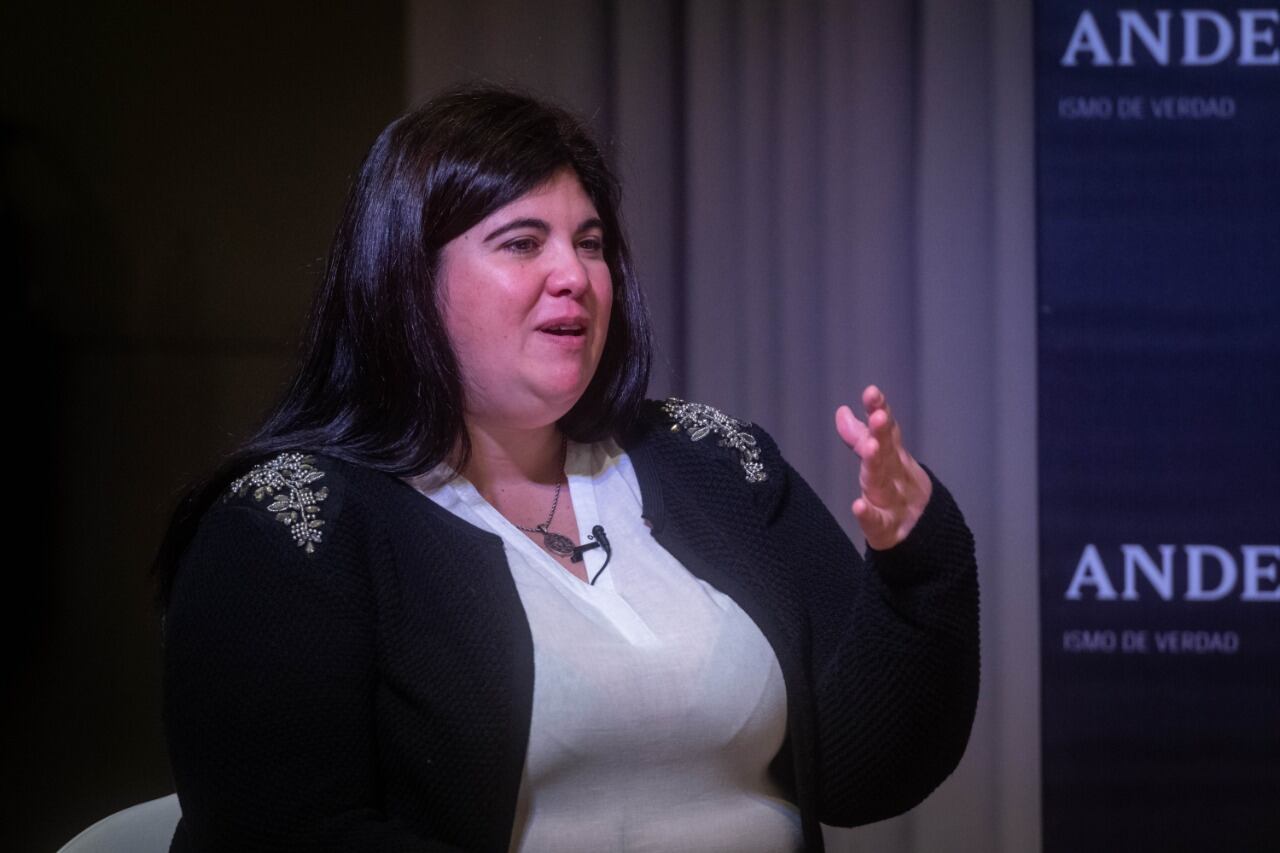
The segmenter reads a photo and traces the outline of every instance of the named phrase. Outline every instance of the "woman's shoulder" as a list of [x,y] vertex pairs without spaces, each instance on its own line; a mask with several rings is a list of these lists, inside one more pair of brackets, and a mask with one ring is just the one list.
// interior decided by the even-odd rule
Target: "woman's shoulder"
[[365,631],[376,614],[371,576],[372,539],[358,493],[362,468],[320,453],[290,449],[247,458],[211,489],[215,490],[175,568],[163,623],[166,656],[178,668],[234,658],[237,666],[252,667],[302,642],[311,648],[337,632]]
[[693,463],[704,463],[733,470],[747,484],[761,484],[780,474],[781,458],[773,438],[760,426],[707,403],[670,397],[662,400],[646,400],[633,441],[634,445],[662,444],[681,452]]
[[237,548],[242,538],[306,565],[352,563],[377,540],[409,528],[422,529],[419,516],[428,502],[402,477],[329,454],[301,449],[280,451],[248,460],[229,476],[201,520],[201,528],[211,527],[221,548]]
[[705,507],[719,507],[729,514],[760,510],[769,518],[786,492],[790,472],[771,436],[759,426],[710,404],[671,397],[664,400],[646,400],[637,428],[625,448],[635,464],[643,492],[646,486],[651,493],[678,491]]
[[244,559],[273,566],[279,571],[295,570],[318,577],[332,573],[344,573],[344,568],[360,564],[359,554],[366,549],[374,519],[380,515],[369,507],[385,501],[387,493],[396,490],[396,480],[391,476],[327,454],[304,450],[284,450],[245,460],[219,488],[201,518],[183,562],[221,562]]
[[225,508],[250,510],[243,518],[258,516],[269,518],[306,554],[313,554],[325,542],[325,528],[337,515],[342,502],[345,473],[339,460],[317,454],[298,451],[283,451],[255,462],[227,485],[210,509],[211,514]]
[[353,510],[353,480],[349,464],[315,453],[288,450],[245,461],[218,490],[201,516],[175,568],[167,611],[167,635],[233,617],[229,611],[242,612],[269,605],[275,612],[295,612],[302,604],[286,606],[286,602],[307,602],[317,615],[362,610],[368,585],[361,541],[365,539]]

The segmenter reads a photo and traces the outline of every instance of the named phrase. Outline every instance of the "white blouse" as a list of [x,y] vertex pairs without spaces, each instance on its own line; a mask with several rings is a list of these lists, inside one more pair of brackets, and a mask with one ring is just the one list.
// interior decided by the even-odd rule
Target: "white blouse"
[[[500,536],[533,635],[534,689],[530,737],[510,847],[511,851],[770,851],[800,850],[802,846],[799,813],[766,774],[786,735],[786,698],[782,674],[774,652],[755,624],[730,598],[691,574],[653,538],[641,516],[640,490],[629,458],[613,441],[586,445],[569,442],[565,470],[582,544],[595,524],[603,524],[613,556],[593,586],[575,577],[497,511],[462,477],[441,486],[440,469],[418,481],[419,490],[460,518]],[[597,577],[606,557],[598,547],[585,553],[587,577]]]

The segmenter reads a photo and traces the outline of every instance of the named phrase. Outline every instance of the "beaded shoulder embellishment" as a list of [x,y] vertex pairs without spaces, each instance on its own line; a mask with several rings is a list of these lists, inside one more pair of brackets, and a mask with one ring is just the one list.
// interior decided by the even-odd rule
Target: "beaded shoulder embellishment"
[[329,496],[327,485],[314,490],[310,485],[326,475],[314,466],[314,457],[296,452],[283,452],[267,462],[254,465],[247,474],[230,483],[230,492],[243,497],[252,486],[254,500],[260,502],[269,496],[274,500],[265,508],[276,514],[276,519],[287,526],[297,545],[310,555],[321,540],[321,528],[325,523],[320,517],[320,504]]
[[671,428],[673,432],[684,428],[692,441],[699,441],[713,433],[719,436],[718,445],[736,450],[746,475],[747,482],[758,483],[767,479],[763,464],[759,460],[760,453],[754,437],[745,428],[751,425],[738,420],[707,404],[686,401],[672,397],[663,402],[661,408],[674,422]]

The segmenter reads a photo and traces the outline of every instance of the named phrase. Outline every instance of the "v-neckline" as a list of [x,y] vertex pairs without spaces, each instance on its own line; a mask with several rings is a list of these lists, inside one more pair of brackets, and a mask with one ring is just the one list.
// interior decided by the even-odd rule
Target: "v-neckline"
[[[607,589],[612,592],[612,582],[591,584],[590,579],[599,569],[588,562],[592,552],[583,554],[587,579],[580,578],[555,559],[490,503],[468,479],[459,474],[445,486],[453,489],[461,501],[468,506],[496,533],[522,550],[528,559],[542,567],[561,583],[567,583],[580,594],[590,594],[594,591]],[[595,499],[595,489],[590,467],[592,446],[568,441],[564,470],[567,488],[573,505],[579,543],[586,542],[586,533],[599,519],[598,507]]]

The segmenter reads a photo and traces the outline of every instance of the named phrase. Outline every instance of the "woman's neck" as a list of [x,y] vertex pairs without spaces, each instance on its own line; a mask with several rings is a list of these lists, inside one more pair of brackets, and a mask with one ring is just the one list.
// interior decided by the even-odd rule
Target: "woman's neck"
[[508,428],[468,421],[467,427],[471,445],[471,454],[462,473],[484,497],[492,501],[511,489],[531,484],[556,485],[563,475],[564,438],[554,424],[533,430]]

